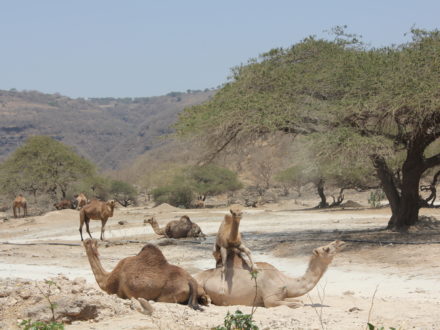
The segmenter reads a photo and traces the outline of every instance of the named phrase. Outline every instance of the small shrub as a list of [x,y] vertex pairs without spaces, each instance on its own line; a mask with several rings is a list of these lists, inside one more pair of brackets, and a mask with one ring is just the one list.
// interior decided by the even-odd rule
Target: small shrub
[[64,330],[64,326],[62,323],[54,322],[55,321],[50,322],[36,321],[34,322],[29,319],[30,320],[24,320],[18,325],[24,330]]
[[380,201],[386,197],[384,192],[380,189],[377,189],[377,190],[370,192],[370,195],[368,199],[368,203],[374,208],[376,208],[380,207]]
[[183,206],[187,208],[191,207],[194,196],[194,192],[190,187],[181,185],[170,185],[168,186],[160,187],[153,190],[152,194],[156,204],[167,203],[177,207]]
[[[368,324],[368,330],[386,330],[386,328],[382,326],[383,327],[378,327],[370,323],[366,323]],[[397,330],[397,329],[393,327],[389,327],[389,330]]]
[[234,314],[231,314],[228,312],[224,320],[224,325],[213,328],[215,330],[259,330],[258,326],[253,322],[252,314],[243,314],[240,310],[236,310]]

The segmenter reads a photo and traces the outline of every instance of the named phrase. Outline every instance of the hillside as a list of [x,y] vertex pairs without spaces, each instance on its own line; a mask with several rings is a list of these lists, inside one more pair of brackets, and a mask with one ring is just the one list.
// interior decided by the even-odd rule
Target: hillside
[[187,93],[172,92],[164,96],[136,98],[112,98],[74,99],[56,94],[45,94],[35,91],[11,91],[0,91],[0,161],[4,160],[13,151],[30,135],[46,135],[73,147],[81,155],[93,161],[103,169],[116,169],[127,164],[141,154],[164,143],[159,137],[171,132],[170,125],[175,122],[178,113],[185,107],[205,102],[215,91],[195,91]]

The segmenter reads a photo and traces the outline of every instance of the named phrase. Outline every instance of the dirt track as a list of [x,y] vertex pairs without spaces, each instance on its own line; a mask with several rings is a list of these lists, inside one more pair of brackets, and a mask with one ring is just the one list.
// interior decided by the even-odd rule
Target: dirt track
[[[253,252],[255,261],[267,261],[291,276],[301,275],[305,270],[312,249],[334,239],[346,239],[349,243],[345,251],[338,255],[316,288],[307,296],[302,297],[305,307],[297,309],[279,307],[272,309],[258,308],[255,317],[260,328],[343,329],[364,329],[370,313],[370,322],[382,326],[393,326],[397,328],[440,329],[440,260],[439,256],[440,244],[395,244],[404,242],[421,243],[428,241],[440,242],[440,227],[438,221],[427,222],[415,229],[411,235],[397,235],[383,230],[389,217],[389,209],[337,210],[326,211],[310,210],[299,210],[291,204],[268,206],[264,209],[246,209],[241,226],[244,239]],[[0,279],[21,278],[41,281],[61,274],[71,279],[82,277],[91,285],[98,289],[80,241],[78,229],[79,219],[78,212],[73,210],[52,211],[44,216],[8,220],[0,225]],[[184,240],[174,244],[159,246],[169,261],[194,273],[214,266],[211,251],[215,233],[226,209],[184,210],[163,206],[153,209],[141,207],[117,209],[114,217],[109,220],[106,232],[106,241],[100,245],[101,260],[107,270],[111,270],[119,259],[138,253],[146,241],[161,242],[149,226],[142,223],[147,214],[156,214],[161,225],[184,214],[189,215],[193,221],[197,222],[208,237],[206,241]],[[189,310],[186,306],[154,303],[156,310],[154,317],[145,316],[134,311],[94,323],[89,321],[75,322],[66,329],[101,329],[105,327],[112,329],[187,328],[207,328],[221,324],[227,310],[233,312],[238,308],[247,313],[251,308],[239,306],[221,307],[211,305],[202,313]],[[92,222],[91,231],[95,238],[99,236],[100,222]],[[422,210],[422,214],[432,215],[440,219],[440,210]],[[5,312],[8,307],[3,307],[3,316],[11,314]],[[127,221],[124,226],[117,223],[121,220]]]

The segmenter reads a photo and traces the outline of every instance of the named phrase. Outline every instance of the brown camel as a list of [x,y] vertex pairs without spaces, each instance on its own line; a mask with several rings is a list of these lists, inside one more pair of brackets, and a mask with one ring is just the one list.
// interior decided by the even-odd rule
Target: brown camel
[[100,239],[103,240],[104,236],[105,226],[108,218],[113,216],[114,209],[116,201],[112,200],[105,202],[97,200],[92,200],[89,204],[85,205],[80,211],[80,225],[79,229],[82,241],[83,241],[82,228],[85,222],[87,232],[92,239],[89,228],[89,224],[90,220],[101,220],[102,225],[101,230],[101,234]]
[[165,228],[160,228],[157,220],[153,217],[148,218],[143,222],[151,224],[154,231],[157,235],[162,235],[168,238],[173,238],[196,237],[200,237],[205,238],[206,236],[201,230],[199,226],[190,220],[189,216],[183,215],[179,220],[175,220],[168,222]]
[[258,272],[254,280],[249,274],[250,269],[246,262],[233,250],[229,251],[226,266],[226,280],[228,284],[228,292],[225,296],[222,292],[223,285],[222,272],[220,268],[211,269],[203,271],[195,275],[194,277],[210,297],[213,304],[225,306],[234,305],[239,305],[273,307],[283,305],[293,308],[302,306],[301,302],[295,298],[303,295],[312,290],[321,278],[337,253],[343,249],[345,243],[338,240],[327,245],[314,249],[309,262],[308,268],[303,276],[296,278],[292,278],[285,275],[269,263],[261,262],[257,262]]
[[79,209],[80,209],[87,204],[87,200],[86,196],[82,193],[78,194],[80,195],[75,195],[74,198],[76,201],[76,208]]
[[158,302],[181,303],[187,303],[191,308],[202,310],[198,303],[206,305],[209,303],[209,298],[193,277],[185,270],[177,266],[169,264],[159,248],[151,244],[146,244],[136,256],[127,257],[119,261],[115,268],[110,272],[105,271],[101,264],[97,247],[98,241],[95,239],[87,239],[83,242],[87,255],[88,259],[97,282],[100,288],[104,291],[110,294],[115,294],[119,297],[125,299],[129,299],[133,298],[138,299],[143,307],[148,311],[152,312],[152,308],[149,304],[147,300],[153,300]]
[[14,199],[12,207],[13,209],[13,214],[16,219],[17,217],[17,208],[18,210],[18,217],[19,217],[21,212],[20,211],[22,207],[23,211],[23,217],[26,217],[27,215],[27,202],[23,195],[20,194]]
[[226,268],[226,263],[228,251],[232,249],[238,249],[240,256],[243,257],[243,253],[245,253],[249,260],[249,268],[254,271],[254,264],[252,260],[250,250],[243,244],[239,230],[239,226],[242,215],[241,208],[237,205],[232,205],[230,210],[231,215],[226,214],[219,228],[214,246],[213,253],[214,257],[216,260],[220,259],[222,263],[221,270],[223,279]]
[[74,208],[71,201],[69,200],[61,200],[60,202],[56,203],[53,204],[53,205],[57,210],[66,209],[70,209]]

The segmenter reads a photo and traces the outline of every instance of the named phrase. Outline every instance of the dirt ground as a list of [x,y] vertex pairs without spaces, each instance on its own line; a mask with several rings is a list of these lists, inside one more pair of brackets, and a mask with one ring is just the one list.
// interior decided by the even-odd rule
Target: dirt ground
[[[335,239],[343,239],[348,243],[346,248],[337,256],[320,282],[308,295],[301,297],[305,307],[293,309],[284,306],[269,309],[258,307],[253,317],[260,329],[365,329],[368,320],[375,325],[403,329],[440,329],[440,220],[440,209],[422,209],[421,214],[428,216],[408,234],[398,234],[384,230],[390,214],[389,209],[352,208],[324,210],[307,209],[291,200],[258,208],[245,209],[240,228],[247,246],[252,250],[255,261],[267,261],[290,276],[301,276],[304,272],[313,249]],[[50,211],[46,215],[0,221],[0,288],[0,317],[3,321],[0,327],[14,329],[25,313],[35,303],[22,291],[12,295],[16,287],[29,289],[32,285],[44,285],[44,279],[54,279],[60,286],[84,284],[80,290],[59,290],[60,294],[75,297],[87,295],[106,303],[106,309],[112,310],[90,320],[73,322],[65,327],[70,329],[207,329],[221,324],[227,312],[234,312],[238,309],[246,313],[251,312],[251,307],[237,306],[222,307],[211,305],[202,312],[194,311],[183,305],[153,303],[155,310],[152,316],[143,315],[129,307],[130,302],[102,293],[96,283],[79,236],[79,215],[77,210]],[[214,266],[211,250],[218,227],[227,208],[183,210],[166,205],[154,208],[142,207],[117,208],[107,224],[106,241],[100,243],[101,262],[110,271],[120,259],[137,254],[146,242],[158,243],[169,262],[181,266],[193,274]],[[204,240],[193,239],[174,241],[159,238],[143,220],[154,213],[161,225],[186,214],[199,225],[208,237]],[[92,236],[99,238],[100,222],[91,221]]]

